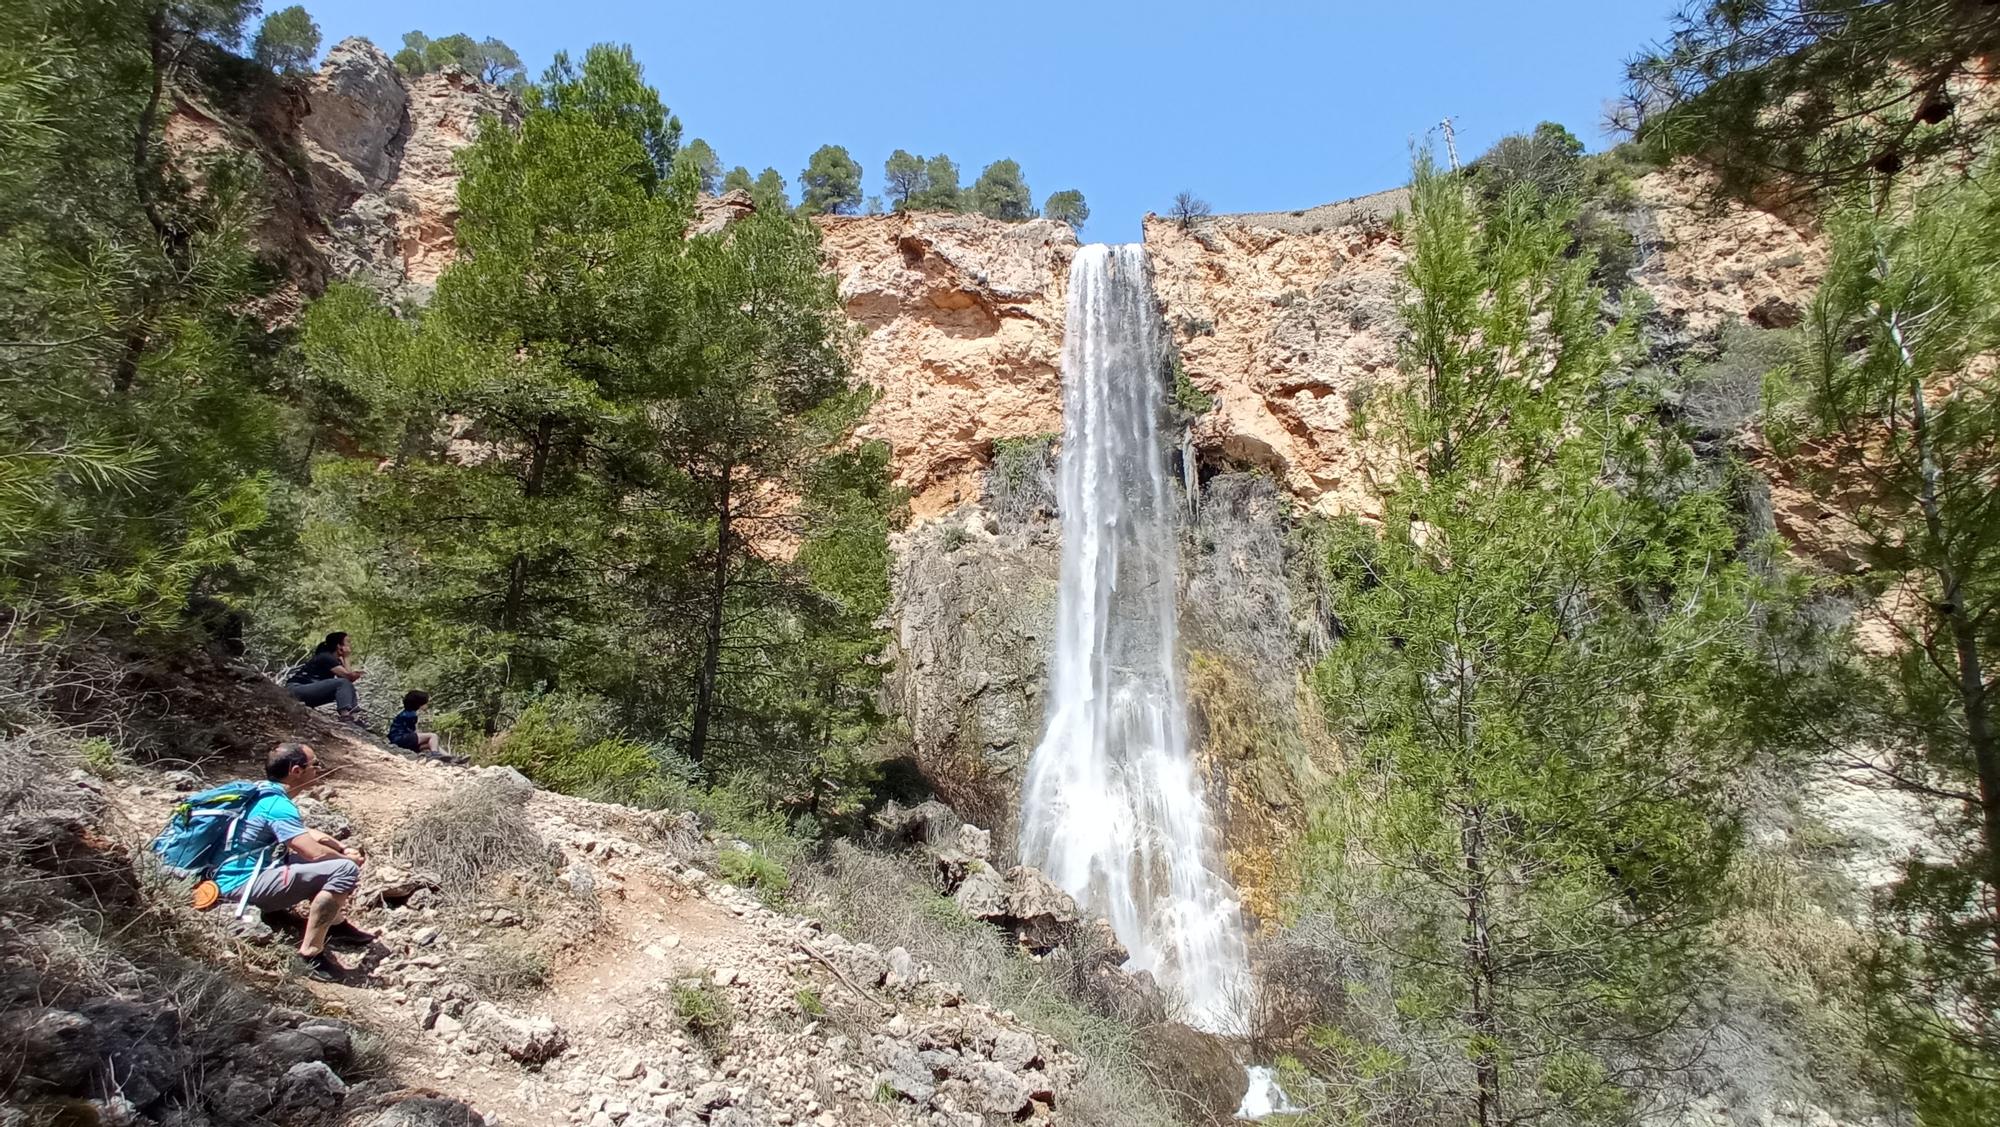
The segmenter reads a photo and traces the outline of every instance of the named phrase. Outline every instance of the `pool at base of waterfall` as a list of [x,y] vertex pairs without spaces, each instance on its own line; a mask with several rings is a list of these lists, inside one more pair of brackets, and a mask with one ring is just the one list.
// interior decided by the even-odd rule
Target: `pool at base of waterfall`
[[1263,1066],[1252,1066],[1247,1069],[1249,1083],[1235,1118],[1247,1120],[1258,1120],[1274,1114],[1296,1113],[1303,1110],[1293,1103],[1277,1082],[1274,1070]]

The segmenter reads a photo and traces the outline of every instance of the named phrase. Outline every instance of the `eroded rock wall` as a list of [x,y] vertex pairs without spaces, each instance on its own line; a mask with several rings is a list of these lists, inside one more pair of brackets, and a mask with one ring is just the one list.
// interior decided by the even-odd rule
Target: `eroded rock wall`
[[990,462],[995,441],[1061,431],[1060,361],[1069,263],[1077,244],[1070,227],[1047,220],[1011,225],[974,215],[920,213],[822,219],[828,262],[839,278],[840,296],[862,335],[856,372],[881,392],[861,432],[891,445],[898,484],[911,492],[913,513],[922,520],[979,497],[982,470]]

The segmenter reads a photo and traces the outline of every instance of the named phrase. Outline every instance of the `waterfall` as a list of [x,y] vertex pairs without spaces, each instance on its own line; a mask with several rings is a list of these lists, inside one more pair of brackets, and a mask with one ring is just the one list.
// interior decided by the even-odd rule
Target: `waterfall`
[[1052,663],[1046,731],[1029,764],[1021,821],[1021,854],[1090,910],[1106,917],[1131,956],[1128,969],[1148,971],[1179,995],[1189,1024],[1220,1034],[1244,1034],[1248,999],[1247,952],[1239,904],[1219,868],[1202,782],[1189,756],[1186,707],[1177,656],[1177,506],[1171,492],[1160,426],[1164,397],[1159,316],[1152,301],[1143,247],[1094,245],[1080,249],[1071,268],[1063,358],[1064,430],[1059,483],[1062,541],[1057,644]]

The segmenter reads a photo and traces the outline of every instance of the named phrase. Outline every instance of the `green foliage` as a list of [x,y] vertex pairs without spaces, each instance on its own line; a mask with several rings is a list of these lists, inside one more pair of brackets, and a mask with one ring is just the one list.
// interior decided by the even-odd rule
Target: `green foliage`
[[1617,392],[1610,376],[1630,362],[1630,327],[1603,328],[1588,259],[1570,257],[1569,213],[1522,184],[1482,217],[1460,180],[1419,162],[1406,233],[1409,333],[1399,359],[1407,384],[1369,418],[1369,434],[1395,453],[1394,505],[1379,536],[1356,523],[1330,535],[1325,575],[1343,632],[1312,678],[1355,765],[1330,791],[1306,850],[1311,894],[1390,961],[1398,1013],[1417,1039],[1455,1045],[1454,1098],[1470,1122],[1587,1122],[1621,1113],[1629,1090],[1646,1085],[1644,1046],[1683,1019],[1711,960],[1699,929],[1722,906],[1718,889],[1737,843],[1727,795],[1757,746],[1744,690],[1758,661],[1754,624],[1765,593],[1737,552],[1728,500],[1714,490],[1671,488],[1692,454]]
[[817,990],[809,986],[800,986],[795,992],[794,1000],[801,1013],[810,1019],[818,1019],[827,1016],[827,1010]]
[[1482,194],[1493,200],[1504,198],[1518,187],[1525,187],[1537,197],[1578,196],[1585,187],[1584,144],[1561,125],[1544,121],[1530,134],[1515,134],[1504,137],[1473,164]]
[[487,82],[502,86],[517,93],[526,92],[526,81],[522,61],[512,47],[495,38],[476,40],[461,32],[434,39],[419,31],[410,31],[403,36],[403,47],[395,53],[393,60],[401,72],[411,77],[434,73],[447,67],[456,67]]
[[955,212],[967,210],[967,199],[961,190],[959,167],[946,155],[941,153],[925,161],[924,184],[911,196],[909,207],[917,209]]
[[1080,232],[1091,214],[1081,191],[1070,189],[1052,193],[1047,199],[1042,210],[1045,217],[1068,225]]
[[521,712],[507,732],[498,739],[493,761],[515,768],[542,787],[602,801],[622,801],[639,794],[656,782],[664,767],[651,748],[624,736],[608,701],[560,693],[538,698]]
[[748,169],[740,165],[734,167],[723,177],[721,189],[725,192],[737,190],[748,192],[753,190],[753,181]]
[[1023,221],[1034,217],[1031,192],[1023,178],[1019,164],[1010,158],[988,164],[968,193],[968,209],[993,218],[1008,221]]
[[1630,62],[1622,122],[1657,159],[1697,155],[1717,171],[1724,190],[1744,195],[1831,196],[1890,177],[1906,167],[1949,158],[1961,163],[1977,152],[2000,118],[1990,100],[1973,96],[1955,102],[1952,88],[2000,43],[2000,27],[1983,4],[1946,0],[1772,0],[1758,3],[1704,0],[1676,16],[1670,37]]
[[728,1049],[733,1023],[733,1012],[728,997],[706,977],[679,980],[672,985],[671,994],[676,1016],[685,1032],[713,1054],[719,1056]]
[[775,214],[790,213],[791,205],[786,181],[774,168],[766,167],[748,187],[754,203],[760,212]]
[[825,145],[814,152],[800,178],[801,195],[800,210],[806,214],[853,214],[862,202],[862,168],[849,155],[843,146]]
[[[357,290],[335,289],[308,311],[303,340],[316,387],[328,400],[368,405],[343,415],[366,447],[398,452],[381,470],[347,475],[362,550],[376,553],[360,602],[368,621],[395,624],[383,645],[428,684],[457,686],[490,734],[520,714],[495,754],[551,787],[642,804],[705,803],[720,793],[824,823],[858,812],[877,730],[890,529],[901,520],[903,497],[889,485],[887,446],[848,441],[871,395],[849,385],[849,330],[811,222],[771,207],[714,234],[685,238],[700,169],[661,180],[647,144],[663,114],[651,93],[611,93],[638,79],[622,53],[593,50],[580,74],[540,91],[520,128],[488,130],[462,157],[460,258],[418,322],[401,321]],[[723,784],[705,791],[694,772]]]
[[54,623],[110,620],[156,628],[179,623],[193,597],[233,597],[249,585],[246,551],[281,539],[285,530],[268,522],[267,501],[288,429],[286,407],[272,392],[272,341],[245,310],[263,283],[247,237],[261,207],[254,164],[226,154],[169,164],[158,142],[164,108],[153,94],[155,77],[167,90],[183,80],[200,41],[235,43],[248,3],[186,3],[160,10],[131,0],[60,3],[31,0],[0,10],[0,186],[0,439],[0,606]]
[[252,44],[252,54],[257,62],[282,74],[295,74],[303,72],[317,53],[321,39],[320,29],[303,6],[293,5],[269,15],[260,26]]
[[767,904],[781,902],[790,884],[790,876],[784,866],[753,849],[724,848],[720,853],[718,863],[719,875],[726,881],[737,886],[754,889]]
[[1181,358],[1177,354],[1171,360],[1171,375],[1172,383],[1170,401],[1175,411],[1191,418],[1205,414],[1215,407],[1214,399],[1195,385],[1187,374]]
[[910,208],[913,200],[922,196],[929,185],[926,161],[902,149],[896,149],[885,162],[884,169],[885,191],[894,210],[900,212]]
[[[693,177],[700,191],[706,194],[715,194],[722,185],[719,159],[711,146],[704,139],[696,138],[680,149],[675,158],[675,171],[686,168]],[[744,188],[748,188],[746,173]]]
[[1956,1071],[1992,1092],[2000,1080],[2000,895],[2000,741],[1991,712],[1993,654],[2000,645],[2000,456],[1991,439],[2000,424],[2000,386],[1984,359],[2000,346],[2000,211],[1994,203],[1995,173],[1988,167],[1965,179],[1916,193],[1906,209],[1848,208],[1831,217],[1829,271],[1808,313],[1796,362],[1771,378],[1768,432],[1807,490],[1855,498],[1848,521],[1866,567],[1848,580],[1866,604],[1860,616],[1903,644],[1888,653],[1858,651],[1824,675],[1820,693],[1791,720],[1828,748],[1869,747],[1882,757],[1884,782],[1922,796],[1932,804],[1934,857],[1910,861],[1902,881],[1877,908],[1889,933],[1869,968],[1885,1002],[1886,1041],[1911,1050],[1898,1058],[1920,1078]]
[[670,114],[655,89],[645,84],[644,73],[629,45],[602,43],[587,48],[581,67],[573,64],[567,52],[558,51],[538,83],[527,90],[527,105],[565,119],[584,118],[606,131],[628,135],[638,143],[651,167],[651,175],[642,179],[649,189],[669,176],[682,131],[679,119]]

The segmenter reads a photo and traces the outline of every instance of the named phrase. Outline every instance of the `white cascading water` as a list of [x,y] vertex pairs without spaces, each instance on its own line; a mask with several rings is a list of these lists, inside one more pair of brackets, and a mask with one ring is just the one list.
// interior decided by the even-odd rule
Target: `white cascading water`
[[1163,406],[1159,326],[1142,247],[1093,245],[1080,249],[1071,268],[1063,359],[1064,431],[1060,465],[1061,561],[1057,643],[1052,663],[1046,731],[1029,764],[1022,810],[1022,858],[1107,920],[1131,955],[1128,969],[1148,971],[1180,996],[1190,1025],[1221,1034],[1245,1033],[1249,974],[1239,903],[1217,867],[1203,786],[1189,754],[1185,703],[1177,659],[1177,519],[1158,425]]

